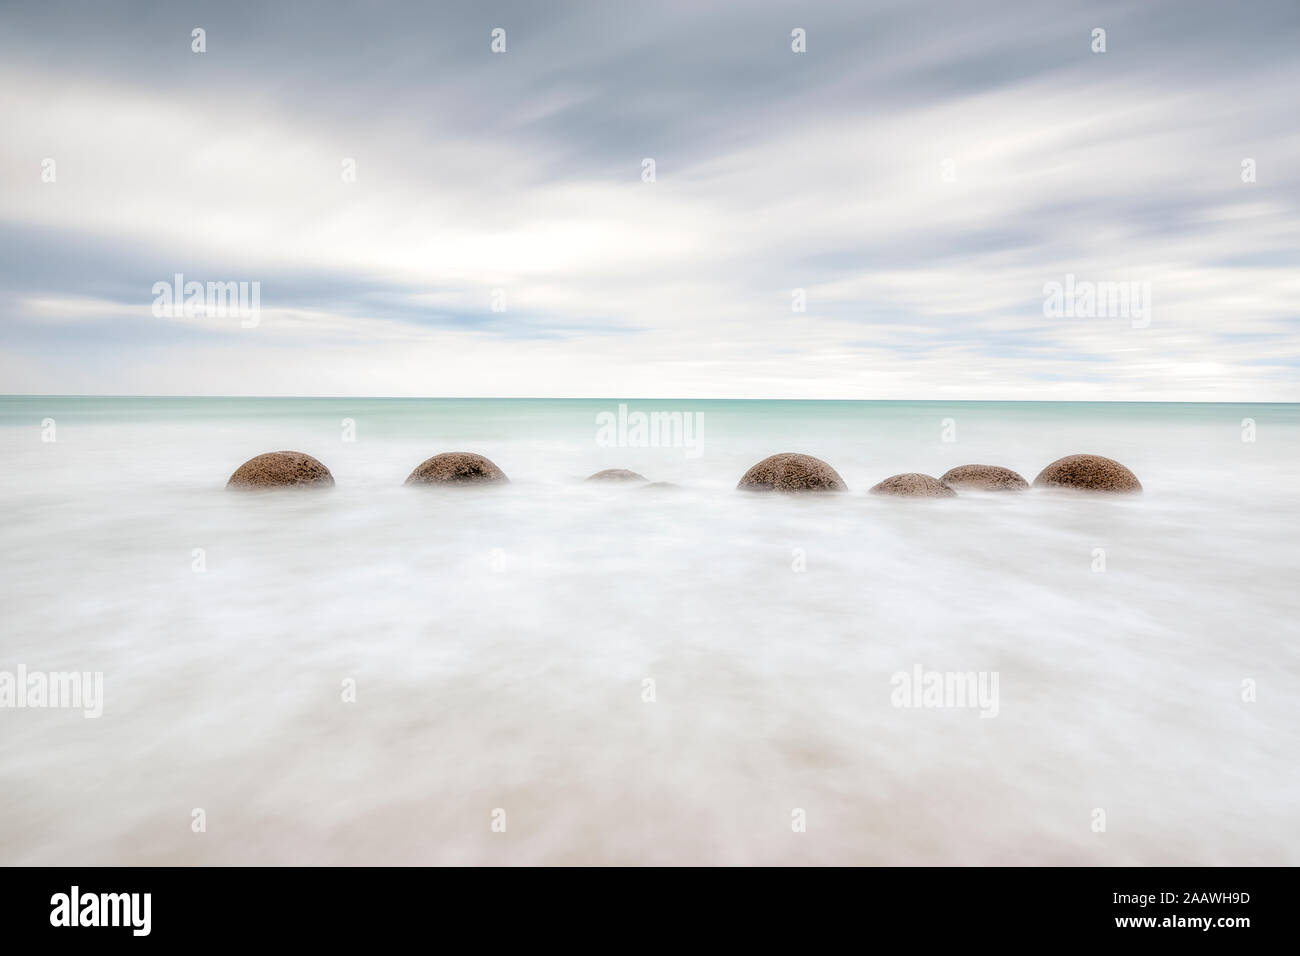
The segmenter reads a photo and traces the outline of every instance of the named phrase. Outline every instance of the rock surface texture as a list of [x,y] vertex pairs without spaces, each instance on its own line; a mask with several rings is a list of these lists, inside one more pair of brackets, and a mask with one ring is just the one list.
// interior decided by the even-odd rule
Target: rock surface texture
[[1118,462],[1102,456],[1087,454],[1077,454],[1061,458],[1046,466],[1034,480],[1033,487],[1068,488],[1098,492],[1119,493],[1142,492],[1142,487],[1136,476],[1126,467]]
[[970,464],[953,468],[940,477],[940,481],[955,489],[963,487],[989,491],[1012,490],[1025,490],[1031,486],[1019,473],[1005,467],[990,465]]
[[751,467],[740,480],[737,488],[743,490],[793,492],[846,491],[847,486],[839,474],[827,463],[809,455],[794,453],[783,453],[768,457]]
[[931,476],[918,473],[904,473],[887,478],[870,489],[871,494],[918,497],[956,497],[956,492],[945,483]]
[[407,485],[420,484],[501,482],[508,482],[508,478],[495,464],[485,457],[474,453],[451,452],[433,456],[416,467],[406,480]]
[[239,489],[252,488],[331,486],[335,484],[332,474],[324,464],[310,455],[292,451],[279,451],[256,456],[243,464],[230,476],[226,487]]

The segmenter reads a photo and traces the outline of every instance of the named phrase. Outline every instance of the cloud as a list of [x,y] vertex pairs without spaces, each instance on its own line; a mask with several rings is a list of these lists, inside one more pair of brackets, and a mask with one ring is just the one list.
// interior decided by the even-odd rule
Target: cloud
[[[1261,5],[1249,19],[1211,5],[1085,6],[1048,15],[1029,3],[990,13],[955,3],[805,10],[802,6],[411,5],[158,7],[158,16],[125,23],[90,8],[69,29],[56,6],[4,12],[0,85],[0,365],[9,391],[252,394],[619,395],[679,397],[989,398],[1295,400],[1300,143],[1290,131],[1297,15],[1288,5]],[[263,316],[255,330],[150,315],[151,286],[181,272],[190,280],[260,282]],[[1155,315],[1144,329],[1114,317],[1062,320],[1043,315],[1043,285],[1072,274],[1081,280],[1149,282]],[[492,26],[508,27],[508,53],[489,53]],[[208,29],[208,53],[190,53],[189,30]],[[790,53],[789,30],[808,29],[808,53]],[[1106,25],[1109,52],[1089,51],[1090,31]],[[44,158],[56,159],[57,182],[40,181]],[[1256,161],[1258,181],[1241,181],[1244,158]],[[641,180],[645,157],[656,160],[655,182]],[[344,160],[355,160],[356,182],[342,180]],[[807,312],[791,311],[796,288],[806,296]]]

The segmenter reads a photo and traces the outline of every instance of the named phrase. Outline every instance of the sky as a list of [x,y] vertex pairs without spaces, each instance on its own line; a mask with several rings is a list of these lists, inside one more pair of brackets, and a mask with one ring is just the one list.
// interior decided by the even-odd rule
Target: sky
[[[1300,401],[1300,6],[1297,2],[803,2],[74,3],[6,1],[0,8],[0,392],[44,394],[439,396],[1169,401]],[[189,281],[257,283],[256,312],[165,310],[157,299],[178,273]],[[1150,309],[1137,316],[1098,306],[1055,315],[1045,291],[1070,277],[1076,288],[1119,282]]]

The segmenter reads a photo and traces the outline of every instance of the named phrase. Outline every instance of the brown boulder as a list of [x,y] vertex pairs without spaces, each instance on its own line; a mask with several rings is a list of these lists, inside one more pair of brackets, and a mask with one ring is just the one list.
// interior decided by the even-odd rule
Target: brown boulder
[[979,490],[995,491],[1028,489],[1030,485],[1019,473],[1005,467],[989,465],[971,464],[952,468],[939,478],[941,482],[954,488],[967,487]]
[[625,469],[606,469],[589,476],[585,481],[608,482],[646,482],[646,478],[638,473]]
[[1142,486],[1134,474],[1127,468],[1114,460],[1097,455],[1075,454],[1058,459],[1044,468],[1033,482],[1033,487],[1066,488],[1100,492],[1121,493],[1142,492]]
[[919,497],[954,497],[957,493],[945,483],[931,476],[918,473],[904,473],[887,478],[870,489],[870,494]]
[[310,455],[292,451],[281,451],[258,455],[243,464],[230,476],[226,487],[240,489],[282,487],[327,487],[335,484],[332,474],[324,464]]
[[495,464],[485,457],[474,453],[452,452],[433,456],[416,467],[406,480],[406,484],[470,483],[485,482],[508,482],[508,478]]
[[845,491],[848,487],[838,473],[828,464],[812,456],[794,453],[783,453],[768,457],[751,467],[740,480],[737,488],[743,490],[793,492],[828,491]]

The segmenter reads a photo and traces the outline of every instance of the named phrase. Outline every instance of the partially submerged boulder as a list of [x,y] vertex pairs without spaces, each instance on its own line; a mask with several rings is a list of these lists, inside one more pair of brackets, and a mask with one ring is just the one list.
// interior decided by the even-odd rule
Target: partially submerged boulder
[[457,483],[508,482],[508,478],[493,462],[481,455],[463,452],[451,452],[433,456],[416,467],[406,480],[406,485]]
[[293,451],[280,451],[258,455],[239,466],[229,479],[226,488],[249,489],[283,487],[327,487],[335,484],[332,474],[322,462],[307,454]]
[[1075,454],[1058,459],[1044,468],[1033,482],[1033,487],[1056,488],[1067,488],[1097,492],[1118,493],[1134,493],[1142,491],[1142,486],[1136,477],[1128,468],[1116,461],[1102,456],[1087,454]]
[[942,481],[931,476],[919,473],[904,473],[889,477],[871,488],[870,494],[918,497],[956,497],[956,492]]
[[648,481],[645,477],[633,471],[625,469],[605,469],[588,477],[585,481],[606,482],[643,482]]
[[955,489],[963,487],[986,491],[1025,490],[1031,486],[1019,473],[1005,467],[992,465],[969,464],[950,469],[940,477],[939,481]]
[[847,491],[847,486],[839,474],[827,463],[812,456],[795,453],[781,453],[767,458],[752,466],[741,479],[737,487],[742,490],[792,492]]

